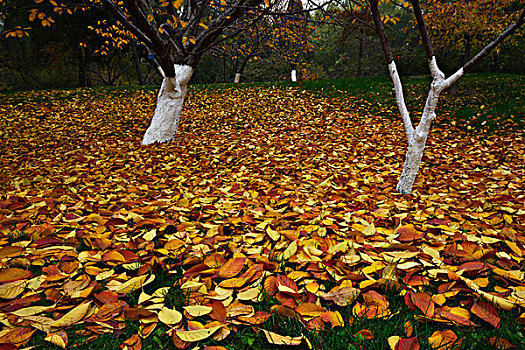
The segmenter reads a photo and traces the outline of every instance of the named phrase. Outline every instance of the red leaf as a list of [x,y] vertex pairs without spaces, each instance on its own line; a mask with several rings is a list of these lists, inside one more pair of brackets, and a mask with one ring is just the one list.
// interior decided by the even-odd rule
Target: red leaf
[[398,342],[395,347],[395,350],[419,350],[420,346],[418,342],[417,337],[413,337],[411,338],[401,338]]

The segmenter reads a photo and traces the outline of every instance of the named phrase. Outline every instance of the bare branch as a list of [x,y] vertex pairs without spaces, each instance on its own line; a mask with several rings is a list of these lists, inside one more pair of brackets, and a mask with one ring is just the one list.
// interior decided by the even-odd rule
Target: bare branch
[[420,34],[423,46],[427,55],[427,59],[430,61],[434,55],[432,46],[427,30],[424,20],[422,11],[419,0],[411,0],[412,5],[414,10],[414,13]]
[[486,46],[474,57],[469,61],[455,73],[451,76],[445,81],[445,89],[451,85],[462,77],[466,73],[476,64],[482,59],[488,55],[494,48],[508,37],[514,33],[524,24],[525,20],[525,8],[523,8],[517,20],[513,24],[508,27],[497,37]]

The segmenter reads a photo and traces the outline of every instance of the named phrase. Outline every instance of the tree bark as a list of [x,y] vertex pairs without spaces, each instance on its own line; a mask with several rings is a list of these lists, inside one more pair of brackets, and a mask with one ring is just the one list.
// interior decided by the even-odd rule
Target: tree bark
[[297,72],[294,68],[291,72],[291,81],[293,82],[297,82]]
[[187,91],[187,85],[193,73],[193,67],[184,65],[175,65],[176,77],[165,77],[162,83],[158,96],[156,109],[150,125],[145,134],[142,144],[147,145],[156,142],[162,143],[172,141],[178,129],[179,123],[184,101]]
[[144,85],[144,78],[143,80],[140,64],[140,58],[137,51],[136,43],[132,41],[131,45],[132,51],[132,55],[135,68],[139,85],[142,86]]
[[361,77],[362,75],[362,66],[363,48],[363,30],[361,30],[360,33],[359,39],[358,58],[357,77]]

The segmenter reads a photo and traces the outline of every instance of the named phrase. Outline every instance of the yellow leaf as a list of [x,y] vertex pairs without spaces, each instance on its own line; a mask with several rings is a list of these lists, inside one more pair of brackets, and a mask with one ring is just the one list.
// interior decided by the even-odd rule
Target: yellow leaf
[[177,337],[186,342],[195,342],[203,340],[209,337],[215,333],[216,331],[224,326],[220,325],[215,327],[204,329],[200,329],[188,331],[176,331],[176,333]]
[[368,226],[361,232],[364,234],[368,236],[374,235],[376,231],[374,224],[372,224]]
[[0,286],[0,298],[7,299],[13,299],[20,295],[25,289],[27,282],[24,280],[13,281],[15,282],[6,283]]
[[284,261],[287,260],[297,252],[297,241],[294,241],[289,245],[281,255],[280,260]]
[[272,229],[268,226],[266,230],[266,231],[268,235],[273,241],[277,241],[279,240],[281,236],[279,232]]
[[399,341],[401,338],[398,336],[393,336],[389,337],[387,341],[388,341],[389,347],[390,345],[391,350],[396,350],[396,346]]
[[139,296],[138,302],[138,306],[139,305],[147,301],[152,298],[152,296],[147,294],[148,293],[142,292],[141,293]]
[[62,330],[59,331],[54,333],[48,334],[45,338],[45,340],[50,342],[64,349],[66,348],[68,342],[68,338],[66,332]]
[[60,328],[65,327],[76,324],[84,318],[88,311],[90,307],[91,302],[83,303],[77,306],[60,318],[51,323],[50,326],[56,328]]
[[240,292],[238,293],[237,298],[239,300],[245,300],[256,301],[260,294],[260,290],[257,288],[251,288],[247,290],[242,292]]
[[322,316],[327,310],[324,308],[313,303],[303,303],[299,305],[298,305],[295,310],[296,312],[303,316],[311,317],[315,317]]
[[213,309],[212,307],[201,305],[195,305],[191,306],[185,306],[184,309],[190,316],[195,317],[202,316],[210,313]]
[[22,317],[36,315],[41,313],[51,308],[55,307],[55,305],[50,305],[52,306],[36,306],[20,309],[12,313],[13,314]]
[[459,347],[460,344],[457,343],[457,339],[458,339],[456,334],[450,330],[443,331],[436,331],[429,337],[429,341],[432,349],[449,350],[460,348]]
[[159,321],[163,322],[164,324],[171,325],[179,323],[182,319],[182,314],[176,310],[171,309],[164,307],[159,311],[158,316]]

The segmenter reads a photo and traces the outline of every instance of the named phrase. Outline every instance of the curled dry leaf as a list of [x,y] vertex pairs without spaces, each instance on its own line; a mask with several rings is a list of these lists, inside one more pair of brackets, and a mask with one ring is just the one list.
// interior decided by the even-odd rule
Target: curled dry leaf
[[66,349],[68,342],[68,337],[65,331],[61,330],[56,332],[48,334],[45,338],[45,340],[54,344],[64,349]]
[[302,336],[299,337],[283,336],[273,332],[269,331],[263,329],[262,331],[264,334],[267,340],[270,344],[278,345],[295,346],[300,345],[304,337]]
[[360,293],[360,289],[355,288],[351,287],[344,287],[340,288],[335,288],[331,291],[327,293],[324,293],[320,295],[323,299],[332,301],[340,306],[345,306],[349,305],[354,302],[357,297],[358,297]]

